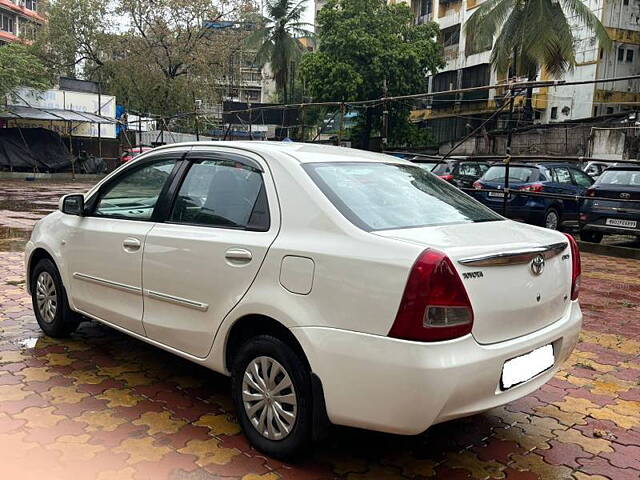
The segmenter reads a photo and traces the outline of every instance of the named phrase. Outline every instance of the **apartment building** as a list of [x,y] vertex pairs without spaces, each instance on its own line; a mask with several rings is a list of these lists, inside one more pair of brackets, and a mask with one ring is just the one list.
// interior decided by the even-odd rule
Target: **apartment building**
[[[571,19],[576,45],[577,67],[560,80],[570,81],[598,79],[640,74],[640,0],[585,0],[586,4],[596,13],[606,27],[613,42],[609,48],[603,48],[589,31],[575,19]],[[447,64],[441,72],[429,78],[425,90],[436,92],[493,84],[500,81],[490,64],[491,44],[473,51],[466,42],[464,25],[483,0],[389,0],[410,4],[417,23],[435,21],[441,29],[440,39]],[[635,80],[611,83],[535,89],[533,101],[535,122],[556,122],[609,114],[635,109],[640,101],[640,82]],[[502,100],[500,91],[483,91],[463,94],[441,95],[425,102],[411,114],[414,121],[423,122],[434,132],[437,140],[444,142],[461,137],[493,113]],[[548,80],[548,76],[542,70],[537,79]]]
[[37,30],[46,20],[38,11],[38,6],[39,0],[0,0],[0,46],[4,44],[14,42],[21,38],[28,41],[34,37]]
[[[230,101],[248,103],[261,103],[268,102],[275,93],[273,77],[268,65],[263,68],[256,64],[256,52],[247,48],[244,42],[247,35],[254,31],[257,26],[252,22],[243,22],[214,20],[205,22],[203,27],[208,30],[210,35],[225,36],[229,39],[229,45],[236,45],[230,52],[224,72],[215,88],[220,94],[223,101]],[[218,109],[221,113],[221,104]]]

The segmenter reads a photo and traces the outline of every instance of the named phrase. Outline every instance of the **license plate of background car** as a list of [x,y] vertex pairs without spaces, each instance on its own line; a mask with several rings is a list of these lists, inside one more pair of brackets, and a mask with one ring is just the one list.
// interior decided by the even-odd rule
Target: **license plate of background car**
[[502,390],[508,389],[514,386],[527,381],[548,369],[554,365],[554,356],[552,344],[548,344],[524,355],[508,360],[504,363],[501,381]]
[[613,219],[610,218],[606,219],[606,225],[632,228],[636,228],[637,224],[637,221],[626,220],[620,219]]
[[489,197],[493,197],[504,198],[504,193],[500,192],[489,192],[488,195]]

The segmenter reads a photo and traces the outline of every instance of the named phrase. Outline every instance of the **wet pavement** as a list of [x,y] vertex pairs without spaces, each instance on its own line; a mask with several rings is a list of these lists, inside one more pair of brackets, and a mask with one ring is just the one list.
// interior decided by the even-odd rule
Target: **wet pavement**
[[[33,316],[30,300],[23,289],[22,243],[30,226],[45,211],[54,208],[60,193],[87,189],[81,184],[32,184],[0,182],[0,236],[4,252],[0,252],[0,479],[106,479],[243,480],[313,479],[376,480],[442,478],[446,479],[516,479],[639,480],[640,472],[640,261],[583,254],[583,288],[581,299],[586,321],[577,349],[550,383],[523,399],[476,416],[435,426],[419,437],[401,437],[336,427],[327,441],[313,447],[294,465],[265,458],[247,444],[235,419],[227,379],[99,324],[86,322],[69,340],[53,340],[42,335]],[[11,199],[7,204],[7,183],[11,186]]]

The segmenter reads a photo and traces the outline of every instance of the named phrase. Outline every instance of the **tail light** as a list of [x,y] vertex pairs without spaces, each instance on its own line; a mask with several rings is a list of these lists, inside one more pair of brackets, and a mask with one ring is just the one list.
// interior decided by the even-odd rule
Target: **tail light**
[[534,183],[534,184],[527,185],[520,188],[519,190],[523,191],[536,192],[542,192],[544,188],[543,184],[538,183]]
[[564,234],[568,238],[571,251],[572,269],[572,277],[571,300],[576,300],[578,299],[581,281],[581,262],[579,249],[577,244],[574,238],[568,234]]
[[586,191],[586,196],[591,197],[595,197],[596,195],[596,190],[593,188],[588,188]]
[[473,187],[477,190],[479,190],[483,188],[482,184],[478,181],[476,181],[473,183]]
[[438,176],[442,179],[449,182],[453,181],[454,177],[455,176],[448,174],[450,175],[444,175]]
[[394,323],[389,333],[390,337],[408,340],[429,342],[447,340],[463,336],[471,332],[473,324],[473,310],[464,286],[450,259],[443,253],[436,250],[426,250],[419,257],[411,270]]

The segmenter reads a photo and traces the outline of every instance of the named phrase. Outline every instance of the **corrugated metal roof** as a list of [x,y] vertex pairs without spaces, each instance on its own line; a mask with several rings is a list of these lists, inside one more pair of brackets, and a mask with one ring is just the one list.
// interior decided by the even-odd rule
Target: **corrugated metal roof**
[[19,119],[25,119],[51,121],[68,121],[84,123],[115,124],[117,120],[87,112],[81,112],[72,110],[68,110],[9,105],[2,111],[0,111],[0,118]]

